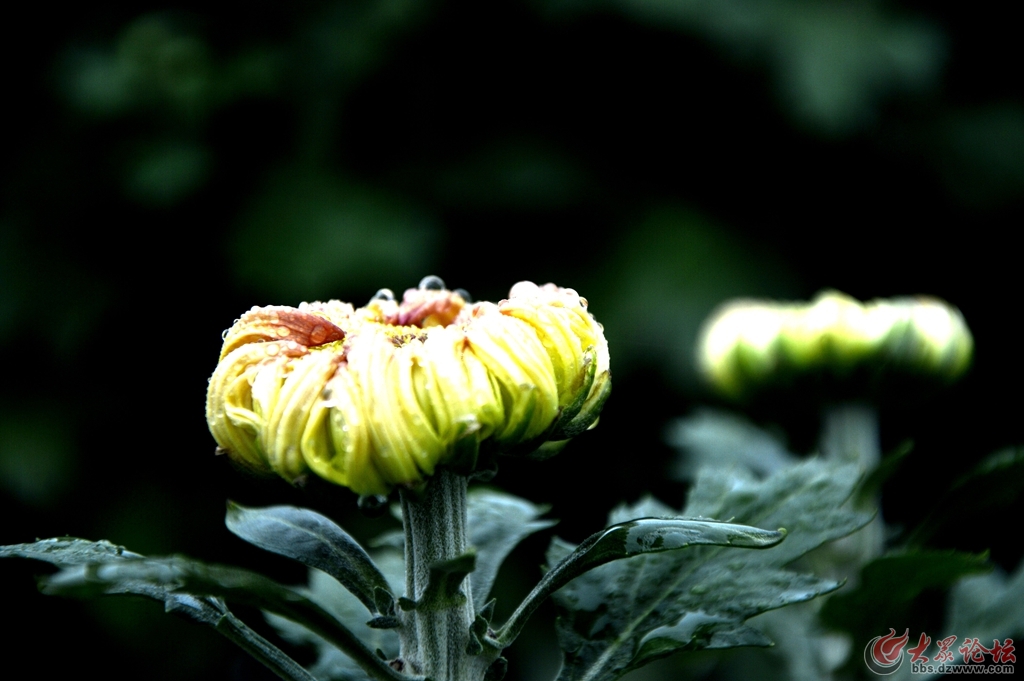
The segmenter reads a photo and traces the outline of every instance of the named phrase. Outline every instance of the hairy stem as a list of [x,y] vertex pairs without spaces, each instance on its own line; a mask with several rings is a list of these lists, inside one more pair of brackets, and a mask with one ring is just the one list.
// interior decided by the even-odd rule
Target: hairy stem
[[406,614],[402,635],[402,659],[412,667],[412,673],[422,674],[435,681],[478,681],[481,677],[480,660],[467,654],[470,643],[470,630],[475,616],[471,599],[464,595],[470,593],[468,575],[461,585],[457,597],[445,599],[435,598],[433,592],[428,592],[431,576],[431,568],[464,555],[468,549],[466,507],[467,478],[439,468],[420,494],[402,490],[401,495],[404,528],[407,581],[407,597],[417,602],[415,608]]

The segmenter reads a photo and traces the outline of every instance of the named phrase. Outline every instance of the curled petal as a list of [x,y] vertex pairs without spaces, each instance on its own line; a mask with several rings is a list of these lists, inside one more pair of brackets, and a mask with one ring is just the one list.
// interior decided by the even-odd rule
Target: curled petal
[[345,334],[343,330],[325,317],[298,309],[280,306],[267,307],[255,307],[241,317],[225,334],[221,355],[221,360],[234,349],[250,343],[268,341],[291,341],[306,347],[312,347],[344,339]]
[[396,484],[414,485],[432,473],[435,465],[444,452],[444,445],[436,435],[428,415],[418,401],[413,384],[413,374],[416,370],[415,351],[419,349],[419,342],[396,348],[385,342],[366,343],[364,359],[353,348],[353,361],[349,367],[359,364],[362,373],[358,377],[363,388],[366,402],[377,412],[387,414],[388,418],[370,419],[371,438],[376,452],[375,462],[385,478]]
[[486,368],[498,385],[504,404],[505,422],[495,435],[498,441],[530,439],[540,435],[556,416],[558,408],[558,395],[553,366],[544,346],[527,325],[519,320],[494,312],[476,318],[480,323],[466,330],[472,353]]
[[235,349],[222,359],[210,380],[207,401],[207,418],[210,429],[223,451],[236,461],[256,471],[269,472],[271,468],[266,460],[259,439],[265,428],[265,420],[253,402],[253,384],[260,373],[274,373],[291,359],[302,357],[308,352],[304,347],[289,341],[248,344]]
[[287,364],[287,370],[265,371],[266,375],[274,377],[267,382],[280,382],[271,404],[268,399],[265,429],[262,430],[266,437],[262,447],[268,463],[275,472],[288,480],[295,480],[306,471],[307,465],[301,449],[303,436],[313,407],[324,401],[323,394],[327,383],[336,371],[340,358],[334,354],[313,352]]
[[464,294],[444,289],[441,280],[430,276],[428,284],[405,292],[401,304],[385,289],[360,309],[341,302],[303,303],[299,308],[273,307],[253,308],[225,333],[220,363],[210,382],[206,415],[216,441],[236,460],[253,469],[274,472],[293,482],[308,471],[361,494],[385,494],[394,486],[417,487],[442,464],[467,473],[474,468],[482,443],[490,441],[488,453],[517,452],[540,446],[548,438],[566,439],[593,425],[610,387],[607,344],[601,327],[586,310],[586,301],[570,289],[521,283],[500,303],[468,303]]
[[362,494],[386,494],[391,487],[378,470],[374,461],[369,429],[362,408],[362,395],[351,373],[339,370],[327,384],[322,399],[313,407],[303,435],[302,453],[311,469],[322,478],[350,488]]
[[602,328],[587,310],[587,302],[573,290],[560,288],[550,284],[540,287],[528,282],[521,282],[512,289],[509,299],[501,302],[499,306],[503,313],[523,320],[531,325],[549,353],[558,383],[560,417],[552,437],[573,437],[596,424],[597,417],[610,392],[609,352]]

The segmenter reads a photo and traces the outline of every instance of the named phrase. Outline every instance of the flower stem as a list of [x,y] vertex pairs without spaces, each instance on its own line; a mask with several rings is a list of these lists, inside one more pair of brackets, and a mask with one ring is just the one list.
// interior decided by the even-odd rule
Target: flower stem
[[[826,407],[823,416],[820,447],[823,455],[832,460],[858,464],[862,475],[866,475],[878,467],[881,461],[878,413],[873,406],[860,403],[842,403]],[[882,554],[884,546],[884,526],[877,497],[872,503],[876,512],[875,518],[860,531],[834,543],[831,549],[839,555],[846,554],[844,569],[849,577],[851,585],[855,585],[857,573],[862,566]]]
[[826,408],[823,418],[821,445],[822,452],[826,457],[839,461],[855,462],[865,471],[869,471],[877,467],[881,459],[878,418],[876,409],[869,405],[857,403],[843,403]]
[[471,628],[475,615],[471,599],[466,596],[470,591],[468,574],[460,584],[453,584],[454,594],[446,592],[430,582],[439,580],[437,567],[465,556],[468,550],[466,504],[467,478],[439,467],[422,492],[400,491],[405,537],[407,597],[415,601],[415,607],[407,613],[402,631],[402,659],[408,666],[405,671],[423,675],[435,681],[478,681],[483,675],[480,656],[470,656],[467,652],[470,644]]

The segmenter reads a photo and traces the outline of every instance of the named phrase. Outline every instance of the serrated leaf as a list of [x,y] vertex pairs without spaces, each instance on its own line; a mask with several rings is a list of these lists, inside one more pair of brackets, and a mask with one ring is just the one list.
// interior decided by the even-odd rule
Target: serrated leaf
[[758,630],[748,626],[731,626],[730,618],[698,612],[687,612],[676,623],[656,628],[645,635],[640,641],[639,648],[630,666],[638,667],[660,658],[681,650],[696,648],[695,642],[698,638],[698,632],[705,631],[709,638],[704,648],[710,649],[743,646],[769,646],[772,642],[767,636]]
[[872,517],[871,513],[855,511],[844,506],[859,482],[862,473],[856,465],[823,460],[814,458],[784,469],[761,482],[742,469],[703,469],[690,493],[684,515],[729,518],[734,521],[773,527],[785,527],[790,534],[782,545],[772,553],[774,565],[784,565],[825,543],[847,535],[865,525]]
[[[146,597],[163,603],[166,611],[185,615],[200,623],[209,625],[247,652],[283,679],[294,681],[315,681],[314,677],[278,648],[251,629],[231,613],[221,599],[176,592],[175,588],[145,580],[125,579],[109,584],[95,593],[107,595],[133,595]],[[31,544],[0,546],[0,557],[19,557],[45,561],[63,568],[55,577],[62,575],[87,575],[105,562],[111,564],[131,563],[144,557],[104,540],[96,542],[68,537],[36,541]],[[93,591],[70,586],[70,593],[80,593]],[[52,579],[43,581],[44,586],[51,583]],[[58,589],[48,593],[60,593]]]
[[549,550],[549,562],[557,563],[526,598],[496,635],[497,642],[503,646],[509,645],[519,634],[526,620],[545,598],[575,579],[601,565],[629,557],[675,550],[700,545],[713,545],[749,548],[765,548],[775,545],[785,537],[784,532],[703,519],[660,517],[644,517],[615,524],[591,536],[576,548],[560,542],[555,542],[559,556]]
[[310,567],[326,572],[351,591],[371,613],[391,614],[394,605],[379,602],[381,593],[391,594],[388,582],[366,552],[349,534],[328,518],[311,510],[288,506],[278,506],[263,508],[247,508],[230,502],[225,522],[229,530],[244,540],[261,548],[299,561]]
[[[609,681],[656,658],[681,650],[767,643],[743,621],[765,611],[808,600],[838,588],[842,583],[789,571],[785,566],[814,548],[852,532],[870,521],[871,515],[844,508],[860,477],[856,466],[813,460],[782,469],[761,482],[742,469],[704,469],[699,473],[683,515],[725,518],[751,526],[787,528],[789,535],[780,545],[764,551],[737,551],[717,546],[697,546],[686,550],[644,555],[608,564],[580,575],[554,596],[560,613],[557,629],[565,657],[559,681]],[[614,510],[609,520],[615,524],[630,517],[675,515],[672,509],[650,499]],[[549,565],[562,559],[571,547],[555,542],[549,551]]]
[[555,525],[556,521],[538,519],[549,509],[512,495],[488,489],[473,489],[467,495],[467,523],[470,544],[476,548],[476,567],[471,580],[472,598],[476,611],[486,603],[501,564],[515,546],[532,533]]

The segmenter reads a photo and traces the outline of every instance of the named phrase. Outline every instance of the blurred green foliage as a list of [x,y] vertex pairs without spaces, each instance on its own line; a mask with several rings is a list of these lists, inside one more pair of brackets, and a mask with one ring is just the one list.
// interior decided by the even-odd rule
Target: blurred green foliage
[[945,38],[940,28],[921,16],[906,16],[874,0],[857,0],[842,2],[813,2],[802,0],[741,0],[721,3],[714,0],[609,0],[601,4],[576,0],[548,0],[544,5],[559,13],[592,11],[599,6],[610,7],[633,19],[660,28],[674,28],[717,46],[731,59],[760,65],[769,72],[777,98],[794,121],[817,133],[845,136],[876,122],[883,99],[891,94],[926,91],[936,87],[946,55]]
[[8,493],[29,507],[35,507],[55,504],[71,485],[77,462],[75,456],[68,423],[61,418],[62,414],[38,408],[22,411],[8,411],[0,428],[0,486]]
[[[538,503],[577,493],[594,499],[592,515],[562,519],[565,536],[579,540],[599,525],[610,508],[647,490],[679,502],[685,488],[664,475],[672,460],[662,426],[706,397],[689,363],[701,319],[719,302],[735,295],[802,297],[831,286],[861,298],[930,292],[960,306],[978,341],[977,365],[963,387],[939,400],[882,414],[887,448],[912,435],[917,446],[888,485],[886,519],[912,528],[927,513],[923,498],[975,464],[985,453],[1020,443],[1018,340],[1008,329],[1020,290],[1018,249],[1006,237],[1024,210],[1024,96],[1011,9],[953,8],[914,1],[537,0],[511,1],[312,0],[298,4],[84,6],[59,10],[30,5],[15,38],[3,42],[9,139],[0,162],[0,341],[8,368],[0,403],[0,544],[62,534],[103,537],[157,552],[176,550],[224,563],[249,559],[218,524],[222,500],[312,505],[360,531],[351,498],[314,485],[298,491],[248,478],[213,456],[200,405],[224,327],[248,307],[336,297],[361,303],[381,286],[400,291],[431,272],[483,299],[500,297],[518,279],[550,280],[579,290],[608,331],[617,388],[594,439],[583,438],[542,469],[511,462],[497,482]],[[10,608],[27,622],[1,649],[40,652],[47,620],[69,617],[59,630],[88,631],[97,611],[38,602],[26,587]],[[127,630],[126,666],[152,678],[199,678],[199,665],[156,664],[140,641],[179,636],[153,618]],[[1018,564],[1024,546],[990,522],[960,537],[933,535],[932,544],[990,553],[1007,570]],[[811,448],[813,406],[794,401],[764,406],[755,417],[782,423],[800,452]],[[217,647],[206,666],[210,678],[262,678],[233,652]],[[67,654],[94,655],[98,642],[82,633]],[[537,674],[543,651],[510,667]],[[518,570],[533,570],[537,556],[512,554]],[[643,465],[621,466],[623,450],[645,457]]]
[[243,215],[230,239],[229,254],[233,262],[237,279],[269,298],[312,300],[328,291],[347,286],[369,290],[387,281],[410,281],[423,271],[431,271],[436,259],[438,236],[436,227],[424,213],[400,198],[320,173],[299,170],[283,173],[284,178],[271,181],[269,189],[256,197],[254,203]]

